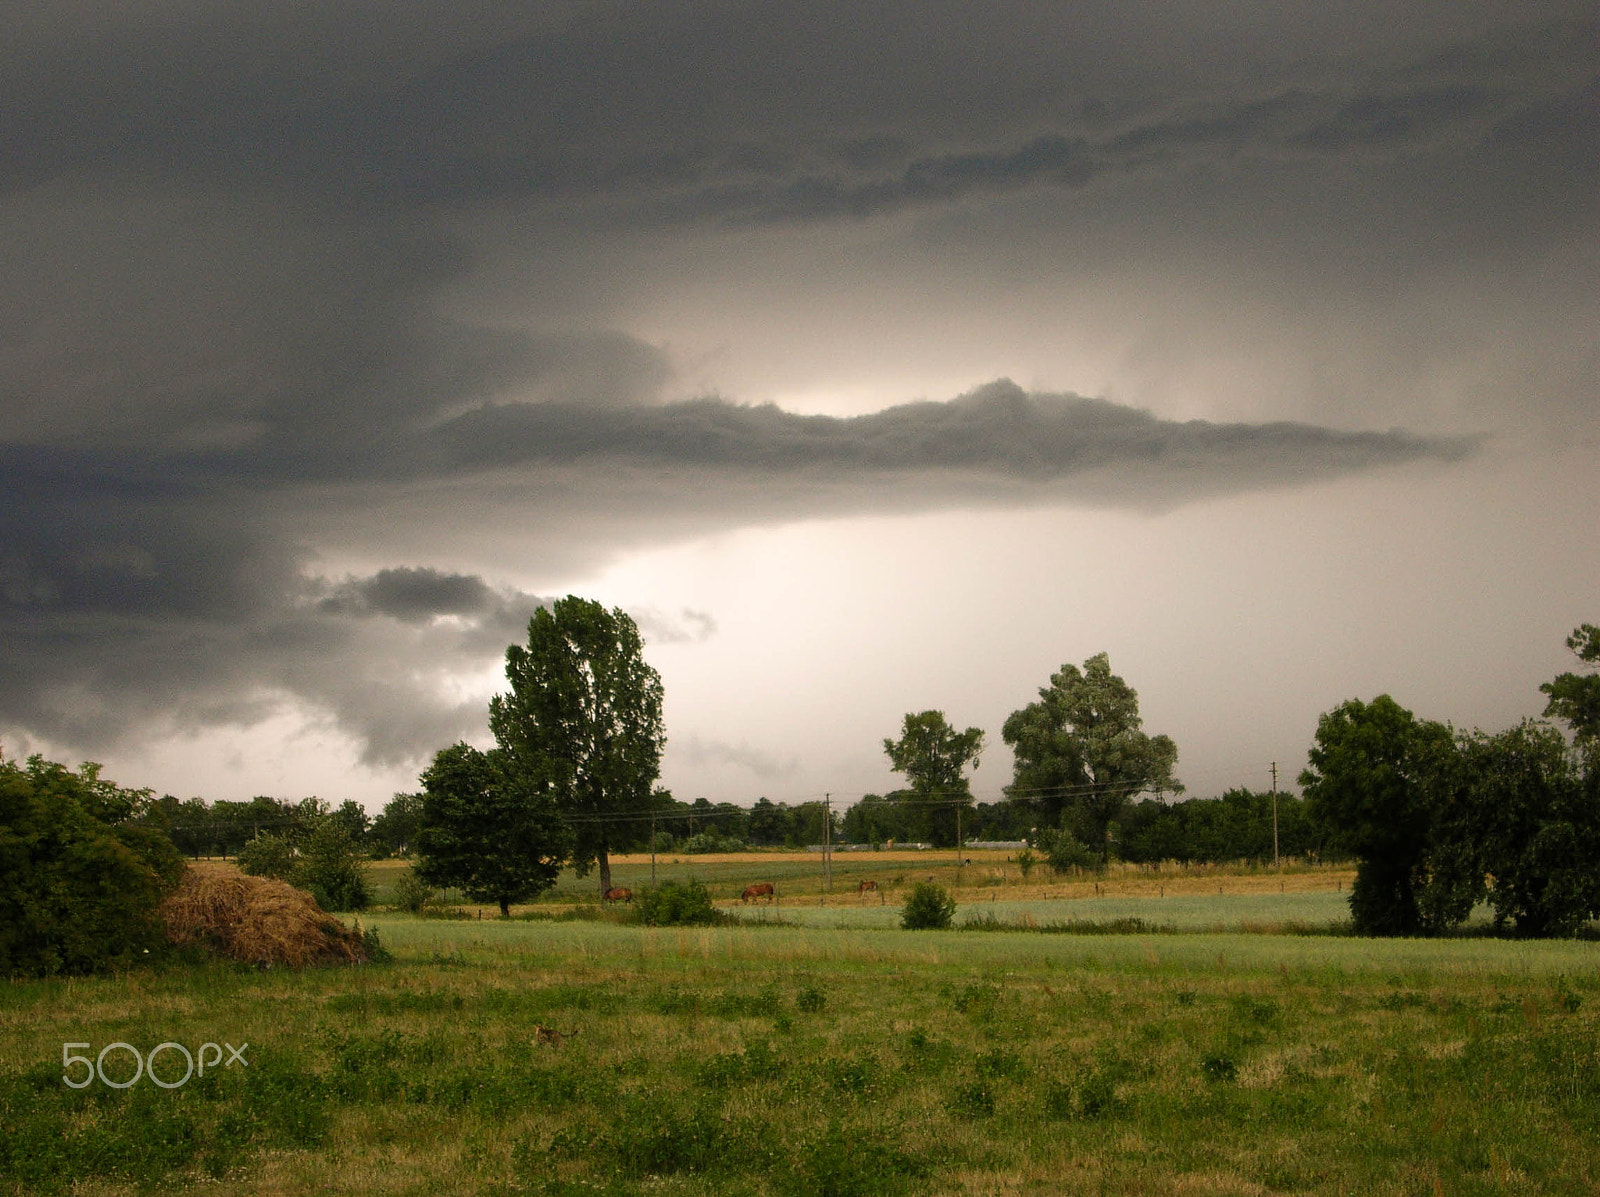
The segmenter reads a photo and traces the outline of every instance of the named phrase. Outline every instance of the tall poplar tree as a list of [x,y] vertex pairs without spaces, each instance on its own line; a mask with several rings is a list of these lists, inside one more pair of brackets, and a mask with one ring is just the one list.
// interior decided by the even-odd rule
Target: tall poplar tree
[[665,740],[662,716],[663,689],[659,674],[643,660],[641,636],[633,620],[619,608],[608,610],[597,602],[569,596],[535,612],[529,624],[527,646],[511,645],[505,654],[509,691],[490,700],[490,726],[512,769],[528,782],[548,789],[573,829],[573,865],[581,877],[598,864],[601,893],[611,888],[610,851],[638,837],[638,824],[628,817],[649,811],[657,802],[653,793]]

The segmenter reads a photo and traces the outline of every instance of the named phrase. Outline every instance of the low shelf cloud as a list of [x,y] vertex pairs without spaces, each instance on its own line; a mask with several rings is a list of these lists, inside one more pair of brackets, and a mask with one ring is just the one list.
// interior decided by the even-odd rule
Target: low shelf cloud
[[[94,750],[146,732],[258,720],[287,702],[300,701],[332,718],[374,764],[413,760],[482,723],[477,704],[441,699],[445,676],[491,669],[545,599],[475,574],[398,564],[332,581],[313,572],[322,506],[337,506],[368,530],[368,552],[405,552],[406,531],[383,526],[398,492],[453,478],[452,504],[436,518],[468,525],[510,517],[571,527],[570,553],[592,560],[618,548],[605,540],[673,512],[679,537],[756,523],[865,512],[1061,502],[1168,507],[1202,496],[1297,484],[1386,466],[1459,460],[1474,451],[1472,439],[1331,430],[1292,424],[1250,426],[1168,421],[1102,401],[1029,393],[1002,380],[950,401],[913,403],[854,418],[802,415],[715,399],[624,408],[529,403],[468,413],[415,436],[439,449],[427,468],[357,459],[348,478],[219,470],[215,454],[171,454],[156,464],[102,450],[91,458],[37,449],[12,450],[25,485],[7,506],[0,615],[8,648],[0,668],[0,720]],[[636,615],[647,637],[657,643],[701,643],[716,632],[713,614],[642,609]]]

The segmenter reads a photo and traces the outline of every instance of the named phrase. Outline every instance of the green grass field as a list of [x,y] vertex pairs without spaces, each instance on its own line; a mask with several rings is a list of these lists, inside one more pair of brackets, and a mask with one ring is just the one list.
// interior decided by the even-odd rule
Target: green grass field
[[[1079,935],[755,924],[662,930],[590,921],[377,918],[371,920],[398,958],[392,964],[297,974],[206,965],[101,979],[13,982],[0,986],[0,1190],[97,1194],[216,1187],[231,1193],[1112,1194],[1590,1194],[1600,1189],[1600,944],[1472,939],[1372,942],[1347,937],[1210,933]],[[62,1044],[120,1042],[148,1051],[161,1042],[247,1044],[248,1065],[217,1069],[176,1089],[63,1085]],[[113,1081],[133,1071],[121,1048],[105,1064]],[[182,1063],[169,1049],[161,1075],[173,1080]],[[830,907],[796,908],[828,920]]]

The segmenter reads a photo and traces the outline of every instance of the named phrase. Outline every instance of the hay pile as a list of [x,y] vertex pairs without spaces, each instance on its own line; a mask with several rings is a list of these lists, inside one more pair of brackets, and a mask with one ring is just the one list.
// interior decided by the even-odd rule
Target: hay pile
[[304,967],[311,964],[362,963],[369,958],[361,937],[320,908],[311,895],[280,880],[238,874],[204,873],[189,869],[177,890],[164,901],[160,909],[170,941],[179,946],[198,945],[228,959],[264,966]]

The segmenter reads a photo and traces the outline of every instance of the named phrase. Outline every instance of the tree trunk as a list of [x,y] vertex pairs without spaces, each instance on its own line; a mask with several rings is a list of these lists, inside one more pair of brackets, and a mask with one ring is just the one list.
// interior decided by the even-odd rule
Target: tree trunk
[[597,850],[598,871],[602,898],[613,888],[611,870],[607,846],[602,842]]

